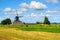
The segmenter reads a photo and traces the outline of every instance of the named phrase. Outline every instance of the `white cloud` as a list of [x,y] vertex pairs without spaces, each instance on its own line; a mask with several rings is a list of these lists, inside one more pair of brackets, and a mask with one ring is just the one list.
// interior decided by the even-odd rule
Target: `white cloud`
[[35,14],[37,13],[31,13],[31,17],[38,18],[48,16],[46,17],[50,16],[51,16],[51,15],[44,13],[37,14],[39,13]]
[[46,5],[39,2],[33,1],[30,3],[30,8],[33,9],[46,9],[48,7]]
[[42,13],[37,15],[42,16],[44,17],[47,16],[47,17],[51,15],[44,13]]
[[53,10],[58,11],[60,11],[60,10],[59,6],[58,8],[54,8]]
[[25,12],[25,11],[29,10],[25,8],[21,8],[21,11]]
[[58,3],[58,0],[45,0],[48,2],[54,3]]
[[40,9],[46,9],[48,7],[44,4],[39,2],[33,1],[32,0],[30,4],[24,3],[20,4],[21,7],[31,9],[37,9],[35,10]]
[[23,3],[19,5],[22,6],[24,8],[28,8],[30,6],[26,3]]
[[11,12],[12,9],[10,8],[5,8],[4,11],[7,12]]
[[31,13],[31,16],[36,17],[37,15],[35,13]]
[[18,10],[18,14],[22,14],[26,12],[28,10],[25,8],[21,8],[19,9]]
[[56,10],[47,10],[46,13],[55,13],[59,11]]
[[12,10],[15,14],[18,13],[18,14],[22,14],[28,10],[25,8],[18,8],[20,9],[16,9]]
[[27,9],[25,8],[13,9],[9,8],[5,8],[4,11],[5,14],[9,13],[10,14],[17,14],[15,13],[21,14],[27,11]]
[[60,11],[58,10],[48,10],[44,13],[47,14],[48,14],[52,16],[60,16]]

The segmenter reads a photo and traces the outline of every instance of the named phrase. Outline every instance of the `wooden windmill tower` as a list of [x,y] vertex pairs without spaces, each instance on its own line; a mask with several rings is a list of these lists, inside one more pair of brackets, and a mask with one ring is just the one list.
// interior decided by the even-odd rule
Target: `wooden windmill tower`
[[22,21],[21,21],[18,19],[24,16],[18,16],[18,10],[16,10],[16,14],[15,19],[13,23],[13,25],[22,25],[23,24]]

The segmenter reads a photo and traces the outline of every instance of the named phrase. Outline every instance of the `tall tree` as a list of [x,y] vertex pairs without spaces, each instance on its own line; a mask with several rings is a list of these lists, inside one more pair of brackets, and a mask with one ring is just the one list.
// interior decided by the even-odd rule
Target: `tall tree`
[[50,20],[49,22],[48,17],[45,16],[44,20],[44,24],[50,24]]

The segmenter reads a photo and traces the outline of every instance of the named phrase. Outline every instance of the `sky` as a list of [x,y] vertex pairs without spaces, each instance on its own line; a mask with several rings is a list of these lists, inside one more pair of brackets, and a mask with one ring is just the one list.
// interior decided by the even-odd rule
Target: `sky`
[[27,23],[32,23],[39,22],[43,22],[44,21],[44,17],[47,16],[50,22],[52,23],[56,22],[54,23],[60,23],[60,0],[0,0],[0,22],[5,19],[8,18],[9,18],[13,21],[12,22],[16,19],[15,18],[17,12],[19,16],[23,16],[24,17],[20,18],[19,17],[20,21]]

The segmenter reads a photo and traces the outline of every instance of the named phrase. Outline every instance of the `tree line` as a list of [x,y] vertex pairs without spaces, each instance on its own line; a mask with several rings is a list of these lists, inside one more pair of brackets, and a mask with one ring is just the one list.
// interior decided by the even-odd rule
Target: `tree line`
[[[1,21],[2,26],[3,25],[7,25],[12,24],[11,19],[9,18],[7,18]],[[45,16],[43,24],[50,24],[50,22],[48,18],[48,17]],[[36,22],[36,24],[42,24],[40,22]],[[24,22],[24,24],[25,24],[25,23]]]

